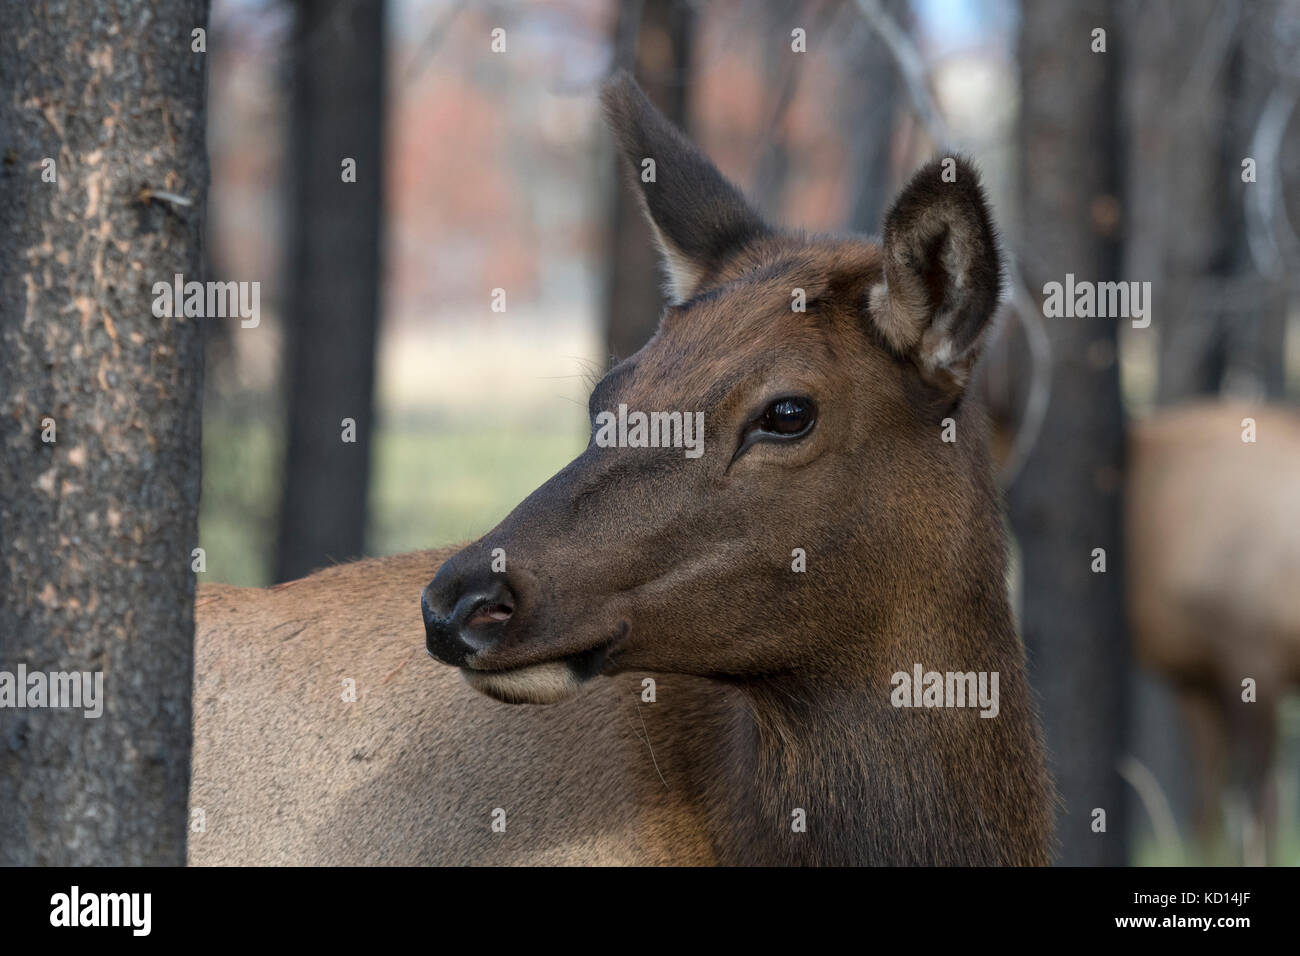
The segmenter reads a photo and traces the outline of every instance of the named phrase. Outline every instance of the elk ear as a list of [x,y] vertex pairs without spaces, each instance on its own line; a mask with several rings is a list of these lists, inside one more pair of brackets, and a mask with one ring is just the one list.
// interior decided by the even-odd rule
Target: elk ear
[[883,234],[884,281],[870,290],[870,316],[892,349],[914,361],[925,379],[955,398],[965,389],[984,334],[998,305],[1002,285],[1001,266],[996,237],[977,172],[966,158],[952,157],[931,161],[911,179],[885,218]]
[[601,97],[604,110],[661,253],[667,278],[667,293],[673,304],[680,304],[701,290],[703,284],[729,257],[753,239],[770,232],[740,193],[691,142],[657,110],[628,73],[620,69],[604,84]]

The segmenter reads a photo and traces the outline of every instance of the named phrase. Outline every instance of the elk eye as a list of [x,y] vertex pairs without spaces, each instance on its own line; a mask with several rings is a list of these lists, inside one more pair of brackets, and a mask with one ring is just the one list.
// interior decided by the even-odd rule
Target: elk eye
[[782,437],[796,437],[807,432],[816,421],[816,405],[809,399],[794,397],[788,397],[774,401],[767,407],[758,421],[758,426],[763,432]]

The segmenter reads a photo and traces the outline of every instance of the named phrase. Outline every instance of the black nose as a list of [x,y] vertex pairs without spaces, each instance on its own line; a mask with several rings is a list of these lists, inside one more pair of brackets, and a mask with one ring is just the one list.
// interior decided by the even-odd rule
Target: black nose
[[484,570],[480,573],[466,575],[451,567],[454,559],[443,566],[421,596],[421,607],[426,630],[426,648],[431,655],[447,664],[462,667],[471,655],[494,646],[502,639],[507,625],[516,612],[517,602],[502,574]]

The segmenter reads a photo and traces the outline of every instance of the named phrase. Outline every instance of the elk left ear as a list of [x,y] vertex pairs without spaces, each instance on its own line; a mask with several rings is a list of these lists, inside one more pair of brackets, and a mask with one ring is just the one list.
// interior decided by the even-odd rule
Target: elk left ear
[[979,352],[981,340],[998,305],[1003,284],[996,235],[975,167],[963,158],[952,157],[931,161],[912,178],[886,216],[883,233],[884,281],[870,290],[870,316],[892,349],[915,362],[924,379],[956,398],[964,389]]
[[659,112],[627,73],[620,70],[606,82],[601,92],[605,112],[658,245],[666,274],[668,299],[678,305],[700,292],[723,264],[752,241],[769,234],[769,229],[740,193],[695,146]]

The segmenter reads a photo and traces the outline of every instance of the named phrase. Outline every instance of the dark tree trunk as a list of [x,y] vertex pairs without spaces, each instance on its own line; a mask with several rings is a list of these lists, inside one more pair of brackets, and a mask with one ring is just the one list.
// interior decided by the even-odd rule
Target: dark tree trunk
[[1126,73],[1131,79],[1126,96],[1130,125],[1136,131],[1129,171],[1131,190],[1129,271],[1153,279],[1155,330],[1159,343],[1158,398],[1162,404],[1197,395],[1218,393],[1223,376],[1225,360],[1222,317],[1204,294],[1209,276],[1226,276],[1231,248],[1243,238],[1228,229],[1232,203],[1240,194],[1224,178],[1222,147],[1230,107],[1226,65],[1226,44],[1234,26],[1223,19],[1227,7],[1212,0],[1186,0],[1126,6],[1121,19],[1126,30],[1145,41],[1134,45]]
[[[191,50],[191,30],[207,27],[207,0],[67,0],[53,17],[44,5],[2,0],[0,15],[0,446],[0,672],[102,672],[102,716],[84,717],[86,708],[0,710],[0,865],[182,864],[185,860],[190,753],[194,573],[200,474],[201,323],[204,319],[153,315],[153,283],[201,279],[200,236],[207,184],[204,111],[206,55]],[[158,190],[189,199],[192,206],[147,197]],[[45,158],[54,159],[57,184],[41,180]]]
[[[1219,391],[1225,356],[1220,316],[1208,309],[1203,285],[1213,269],[1223,270],[1232,239],[1222,231],[1231,201],[1240,194],[1223,175],[1224,124],[1228,121],[1227,70],[1197,62],[1207,56],[1222,55],[1222,31],[1236,27],[1221,19],[1233,11],[1214,0],[1160,0],[1122,7],[1120,18],[1127,35],[1144,37],[1126,55],[1124,102],[1127,127],[1133,131],[1127,159],[1126,266],[1128,275],[1153,281],[1153,327],[1130,334],[1157,336],[1157,402],[1166,403]],[[1138,668],[1133,679],[1131,748],[1136,758],[1151,770],[1179,820],[1189,821],[1194,802],[1191,745],[1175,694],[1167,684]],[[1147,813],[1133,814],[1145,824]]]
[[[298,4],[291,77],[290,196],[286,357],[288,433],[276,572],[277,581],[299,577],[321,566],[353,558],[363,553],[373,415],[374,366],[379,307],[384,96],[384,5],[382,0],[361,0],[347,4],[324,4],[303,0]],[[344,181],[343,162],[355,159],[355,182]],[[344,441],[345,418],[354,422],[354,441]]]
[[1258,188],[1241,182],[1241,161],[1249,152],[1255,125],[1277,78],[1269,66],[1276,3],[1271,0],[1245,5],[1220,4],[1209,0],[1167,0],[1124,8],[1125,34],[1145,38],[1133,48],[1127,108],[1135,137],[1129,170],[1132,197],[1130,271],[1155,279],[1155,314],[1164,318],[1159,323],[1158,401],[1163,404],[1219,393],[1225,386],[1276,399],[1284,392],[1283,344],[1285,311],[1284,283],[1260,275],[1250,253],[1244,209],[1246,190]]
[[[1053,353],[1051,398],[1039,439],[1009,495],[1010,516],[1021,548],[1023,575],[1022,626],[1029,656],[1031,680],[1040,698],[1051,764],[1063,802],[1057,826],[1061,864],[1121,864],[1127,862],[1126,788],[1116,770],[1124,744],[1129,653],[1124,617],[1121,500],[1124,437],[1116,351],[1118,319],[1044,318]],[[1024,220],[1021,237],[1030,288],[1036,293],[1048,280],[1064,281],[1067,271],[1090,281],[1119,280],[1120,250],[1116,237],[1122,149],[1118,133],[1119,38],[1111,4],[1105,0],[1067,4],[1024,3],[1020,47],[1022,106],[1020,137]],[[1090,52],[1092,29],[1106,29],[1108,53]],[[1094,548],[1105,549],[1106,573],[1091,572]],[[1093,810],[1106,811],[1106,833],[1093,832]]]
[[[1125,6],[1121,16],[1126,35],[1144,38],[1132,47],[1125,66],[1127,125],[1134,133],[1128,158],[1127,272],[1132,277],[1151,278],[1155,295],[1153,328],[1132,335],[1158,335],[1157,403],[1166,404],[1218,394],[1226,386],[1276,398],[1284,391],[1283,348],[1285,305],[1281,288],[1256,273],[1247,242],[1244,200],[1251,186],[1241,182],[1241,164],[1273,77],[1264,75],[1269,58],[1261,47],[1276,8],[1272,0],[1249,5],[1222,4],[1211,0],[1161,0]],[[1132,751],[1153,773],[1180,820],[1190,822],[1194,806],[1192,766],[1197,759],[1178,702],[1169,686],[1142,672],[1135,683]]]
[[[621,359],[635,352],[654,334],[664,303],[657,254],[649,229],[619,165],[612,177],[608,267],[605,294],[606,353]],[[645,0],[621,5],[615,40],[618,64],[632,71],[650,99],[678,128],[687,129],[688,88],[694,20],[692,6],[684,0]]]
[[[1256,187],[1241,182],[1241,151],[1236,144],[1251,144],[1255,128],[1271,92],[1284,85],[1274,65],[1279,57],[1277,27],[1278,0],[1257,0],[1240,8],[1242,21],[1232,45],[1227,72],[1229,114],[1218,156],[1225,196],[1229,197],[1222,228],[1229,246],[1221,272],[1242,290],[1238,300],[1221,313],[1225,329],[1224,389],[1277,402],[1286,398],[1285,348],[1288,274],[1284,263],[1277,275],[1262,276],[1250,251],[1243,190]],[[1279,157],[1294,156],[1295,138],[1284,135]]]
[[816,32],[819,22],[826,23],[826,18],[814,11],[773,0],[761,0],[751,8],[757,26],[756,32],[764,54],[761,59],[762,93],[760,108],[763,124],[755,151],[752,197],[761,215],[773,221],[782,221],[787,184],[794,161],[789,140],[787,117],[797,93],[800,75],[798,55],[786,52],[790,47],[790,31],[796,24]]

